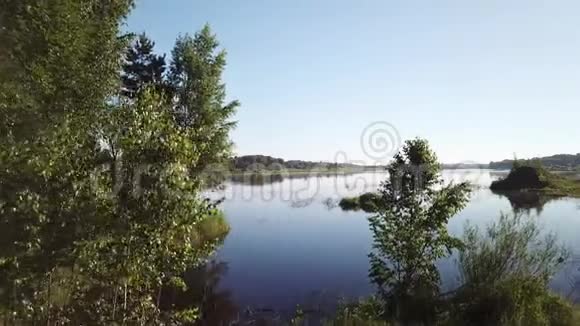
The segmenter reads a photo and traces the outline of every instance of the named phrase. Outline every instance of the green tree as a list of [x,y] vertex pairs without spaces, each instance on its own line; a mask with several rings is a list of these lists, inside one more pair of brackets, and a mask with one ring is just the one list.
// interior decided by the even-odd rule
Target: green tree
[[122,94],[127,97],[134,98],[139,90],[148,85],[154,85],[159,91],[163,91],[165,88],[164,74],[166,69],[165,55],[156,55],[154,52],[155,43],[148,38],[145,33],[141,33],[132,42],[132,44],[128,47],[123,65],[123,72],[122,79],[123,85]]
[[95,161],[101,118],[108,100],[117,88],[120,52],[125,45],[123,38],[119,37],[120,23],[131,7],[131,1],[121,0],[102,1],[92,0],[76,1],[69,0],[39,1],[1,0],[2,15],[0,34],[2,44],[0,69],[0,213],[4,238],[1,258],[3,287],[1,302],[9,308],[11,319],[50,318],[44,314],[47,305],[37,305],[43,292],[27,287],[55,271],[58,265],[71,263],[70,253],[74,251],[73,243],[91,236],[94,230],[90,221],[96,218],[100,211],[98,203],[91,199],[90,177]]
[[[107,295],[96,298],[89,296],[91,292],[79,291],[77,301],[90,303],[94,301],[101,302],[99,315],[120,317],[140,323],[144,321],[151,322],[181,321],[197,316],[196,310],[174,311],[161,311],[160,306],[163,287],[170,286],[183,287],[182,273],[187,269],[201,264],[213,251],[219,239],[205,239],[196,227],[206,220],[220,218],[215,206],[200,196],[200,181],[189,173],[189,167],[199,159],[199,150],[204,144],[194,143],[190,134],[193,130],[184,131],[175,124],[169,106],[154,89],[154,87],[139,93],[135,101],[125,104],[113,111],[108,119],[114,126],[109,133],[103,133],[104,138],[112,138],[119,155],[115,156],[117,170],[105,169],[93,179],[96,199],[101,205],[101,214],[99,222],[101,236],[76,248],[82,258],[77,261],[92,281],[99,280],[93,286],[124,304],[120,306],[108,304]],[[89,320],[96,315],[81,315],[80,320]],[[100,323],[106,321],[94,319]]]
[[443,185],[440,175],[440,167],[435,154],[424,139],[408,140],[388,168],[389,177],[379,188],[381,198],[377,204],[377,214],[369,218],[373,237],[373,251],[370,255],[370,278],[379,287],[379,292],[386,305],[387,318],[404,321],[433,318],[433,299],[438,293],[440,277],[435,264],[436,260],[450,254],[452,249],[460,246],[461,242],[447,233],[447,221],[462,209],[468,201],[470,191],[467,183]]
[[182,273],[188,268],[201,264],[220,242],[200,233],[198,226],[220,215],[214,204],[201,197],[202,186],[199,178],[189,172],[206,160],[206,151],[212,140],[197,136],[207,130],[183,127],[175,122],[173,107],[155,87],[146,86],[130,101],[111,101],[118,95],[122,57],[127,44],[119,28],[133,3],[120,0],[80,0],[30,1],[1,0],[0,38],[3,42],[0,54],[0,228],[0,312],[6,324],[182,324],[199,316],[198,307],[180,307],[179,311],[168,311],[160,308],[163,287],[183,288]]
[[193,172],[200,172],[210,165],[224,163],[231,155],[232,143],[229,138],[229,133],[237,124],[231,120],[239,105],[238,101],[226,102],[225,86],[221,79],[226,63],[226,52],[218,49],[219,43],[207,25],[193,37],[186,35],[178,38],[172,52],[172,60],[168,76],[168,80],[173,93],[174,103],[174,111],[176,120],[183,128],[197,130],[193,135],[194,142],[206,144],[205,148],[201,149],[199,163],[193,168]]

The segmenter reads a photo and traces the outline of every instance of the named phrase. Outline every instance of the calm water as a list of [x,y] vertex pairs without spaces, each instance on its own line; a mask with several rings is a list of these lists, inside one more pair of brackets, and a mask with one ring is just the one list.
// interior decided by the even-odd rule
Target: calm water
[[[346,212],[335,206],[340,198],[375,190],[386,175],[382,173],[366,173],[347,176],[298,177],[259,185],[228,183],[224,189],[211,195],[225,198],[222,206],[231,225],[231,231],[215,260],[226,266],[220,275],[219,286],[238,307],[257,307],[278,310],[292,310],[297,304],[321,306],[335,302],[338,297],[354,298],[370,294],[375,290],[367,279],[368,265],[367,255],[371,249],[371,236],[366,218],[369,214],[362,212]],[[475,186],[470,203],[462,212],[449,221],[449,231],[456,235],[461,235],[466,222],[482,226],[498,219],[501,212],[510,213],[516,210],[538,220],[545,230],[555,232],[561,241],[576,254],[580,254],[580,199],[561,199],[517,198],[510,200],[487,189],[492,181],[506,173],[486,170],[448,170],[443,173],[445,181],[471,181]],[[580,280],[580,274],[574,261],[560,273],[553,282],[553,289],[568,296],[571,292],[572,284]],[[454,258],[439,262],[444,288],[451,288],[458,283]],[[570,295],[579,298],[575,292]]]

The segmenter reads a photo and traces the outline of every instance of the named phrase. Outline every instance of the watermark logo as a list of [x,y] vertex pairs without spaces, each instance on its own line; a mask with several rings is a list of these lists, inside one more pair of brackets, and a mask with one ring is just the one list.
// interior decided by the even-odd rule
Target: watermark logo
[[368,158],[379,161],[389,159],[393,157],[398,152],[401,145],[401,138],[397,129],[390,123],[383,121],[376,121],[367,126],[363,131],[360,137],[360,141],[361,149]]

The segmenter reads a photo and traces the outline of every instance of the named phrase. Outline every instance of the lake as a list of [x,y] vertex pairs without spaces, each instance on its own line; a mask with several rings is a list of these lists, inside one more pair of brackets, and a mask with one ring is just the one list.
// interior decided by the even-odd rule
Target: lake
[[[226,183],[223,189],[212,193],[212,197],[225,199],[221,205],[231,226],[231,231],[214,259],[224,267],[220,272],[218,288],[240,309],[246,308],[279,311],[291,311],[299,304],[303,307],[329,307],[336,303],[338,298],[356,298],[374,293],[374,288],[367,278],[369,263],[367,256],[371,249],[371,235],[366,217],[368,213],[341,210],[337,205],[340,198],[375,190],[386,177],[386,173],[361,173],[350,175],[295,177],[248,184],[233,182]],[[505,175],[507,172],[487,170],[444,170],[443,177],[446,182],[470,180],[474,188],[469,205],[459,214],[451,219],[448,226],[451,233],[460,236],[467,222],[483,227],[499,218],[501,213],[519,212],[539,221],[545,232],[555,232],[561,241],[576,254],[580,254],[580,200],[568,198],[554,200],[530,196],[511,198],[492,193],[488,188],[492,181]],[[554,290],[575,300],[580,297],[575,289],[580,275],[575,259],[570,262],[551,282]],[[452,257],[439,262],[443,288],[450,289],[458,284],[456,261]]]

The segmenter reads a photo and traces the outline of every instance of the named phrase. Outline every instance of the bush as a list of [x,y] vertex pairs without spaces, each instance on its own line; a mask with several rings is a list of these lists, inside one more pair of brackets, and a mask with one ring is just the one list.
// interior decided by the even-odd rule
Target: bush
[[558,296],[551,294],[542,280],[528,276],[517,276],[504,280],[491,287],[468,288],[459,292],[453,300],[454,304],[451,314],[451,320],[449,324],[454,325],[547,325],[569,326],[576,325],[574,318],[574,310],[570,304]]
[[339,206],[344,210],[359,210],[360,208],[359,201],[359,197],[346,197],[342,199],[341,199],[339,203]]
[[487,229],[485,235],[481,234],[477,227],[467,226],[463,237],[464,246],[460,252],[459,259],[459,268],[463,282],[471,286],[488,286],[496,282],[518,275],[537,277],[547,283],[549,279],[562,265],[569,255],[568,251],[557,244],[556,237],[552,234],[547,234],[543,239],[540,235],[541,230],[534,221],[520,214],[512,215],[502,215],[498,223],[491,224]]
[[574,311],[570,305],[560,298],[550,293],[548,286],[549,280],[567,258],[568,252],[557,245],[554,236],[549,234],[543,240],[540,236],[540,230],[533,220],[524,220],[521,215],[510,216],[502,215],[499,222],[488,227],[485,235],[481,235],[477,228],[467,226],[464,237],[465,247],[460,251],[459,268],[464,283],[451,300],[450,325],[574,325]]
[[549,295],[545,300],[544,304],[544,308],[548,315],[549,325],[557,326],[576,325],[580,325],[580,315],[578,315],[578,311],[567,301],[560,297],[555,295]]
[[362,210],[368,213],[376,212],[381,198],[379,194],[370,192],[369,192],[360,196],[358,202],[359,200],[359,205]]

